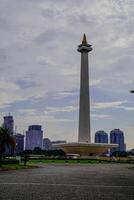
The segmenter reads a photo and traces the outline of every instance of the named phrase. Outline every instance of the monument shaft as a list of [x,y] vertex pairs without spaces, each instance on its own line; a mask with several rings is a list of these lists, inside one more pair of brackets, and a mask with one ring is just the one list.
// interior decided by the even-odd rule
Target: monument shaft
[[91,45],[87,43],[86,37],[84,33],[82,44],[79,45],[77,50],[81,53],[81,67],[80,86],[80,93],[79,112],[79,127],[78,142],[65,143],[56,145],[57,148],[61,149],[67,154],[75,154],[76,157],[76,153],[77,154],[81,156],[94,156],[99,155],[107,151],[109,147],[110,148],[113,148],[118,146],[117,144],[97,143],[91,143],[90,136],[90,104],[89,85],[89,81],[88,62],[88,52],[91,51],[92,51],[92,49]]
[[81,71],[80,88],[80,94],[79,111],[79,136],[78,141],[81,142],[90,142],[90,109],[89,92],[89,80],[88,63],[88,53],[84,52],[81,55]]
[[86,38],[85,34],[83,38],[82,44],[78,46],[78,51],[81,52],[81,69],[80,86],[80,94],[79,111],[79,130],[78,141],[81,142],[85,142],[90,143],[90,107],[89,89],[89,79],[88,62],[88,52],[92,50],[91,45],[87,44]]

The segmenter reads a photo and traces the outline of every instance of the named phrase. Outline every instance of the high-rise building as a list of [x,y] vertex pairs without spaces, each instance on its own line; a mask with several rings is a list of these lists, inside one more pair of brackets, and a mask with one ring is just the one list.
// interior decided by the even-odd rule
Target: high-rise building
[[42,129],[40,125],[32,125],[28,127],[28,131],[26,131],[26,145],[25,149],[28,150],[32,150],[36,147],[40,147],[42,150],[43,144],[43,133]]
[[11,134],[15,133],[14,132],[14,123],[13,116],[9,115],[8,116],[4,116],[4,120],[3,127],[4,127],[9,129]]
[[43,149],[46,150],[51,150],[52,148],[52,144],[49,138],[44,138],[43,141]]
[[118,147],[114,148],[111,149],[111,153],[115,151],[121,151],[119,152],[126,151],[126,146],[124,142],[124,135],[123,131],[122,131],[119,129],[115,129],[111,131],[110,134],[110,143],[113,144],[118,144]]
[[[13,135],[14,131],[14,123],[13,116],[12,116],[9,114],[8,116],[4,116],[3,119],[4,119],[3,126],[5,128],[9,129],[11,135]],[[11,146],[7,146],[6,144],[5,150],[5,154],[8,155],[13,155],[14,152]]]
[[108,143],[108,134],[102,130],[98,131],[95,133],[95,143]]
[[18,134],[15,135],[16,143],[15,153],[17,154],[21,153],[24,149],[24,135],[18,133]]

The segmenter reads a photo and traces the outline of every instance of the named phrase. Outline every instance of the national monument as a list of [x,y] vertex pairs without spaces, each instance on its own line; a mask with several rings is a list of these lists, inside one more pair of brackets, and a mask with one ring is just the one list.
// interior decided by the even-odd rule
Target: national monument
[[87,41],[85,33],[83,36],[82,43],[79,45],[77,50],[81,53],[81,66],[80,85],[80,91],[79,110],[79,127],[78,138],[78,142],[69,143],[56,145],[57,148],[61,149],[68,154],[79,154],[80,156],[84,156],[99,155],[106,151],[106,150],[110,148],[116,147],[119,145],[115,144],[93,143],[91,143],[91,139],[90,122],[90,101],[89,82],[89,77],[88,58],[88,54],[91,50],[92,52],[92,47]]

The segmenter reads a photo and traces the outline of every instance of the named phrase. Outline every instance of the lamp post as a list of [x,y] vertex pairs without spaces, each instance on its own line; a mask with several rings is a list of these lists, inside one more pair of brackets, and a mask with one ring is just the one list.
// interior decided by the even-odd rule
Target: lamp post
[[134,93],[134,90],[130,90],[130,93]]

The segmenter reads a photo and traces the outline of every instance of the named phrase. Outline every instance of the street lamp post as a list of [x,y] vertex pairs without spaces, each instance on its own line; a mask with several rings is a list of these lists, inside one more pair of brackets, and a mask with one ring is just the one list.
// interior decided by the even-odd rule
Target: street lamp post
[[130,90],[130,93],[134,93],[134,90]]

